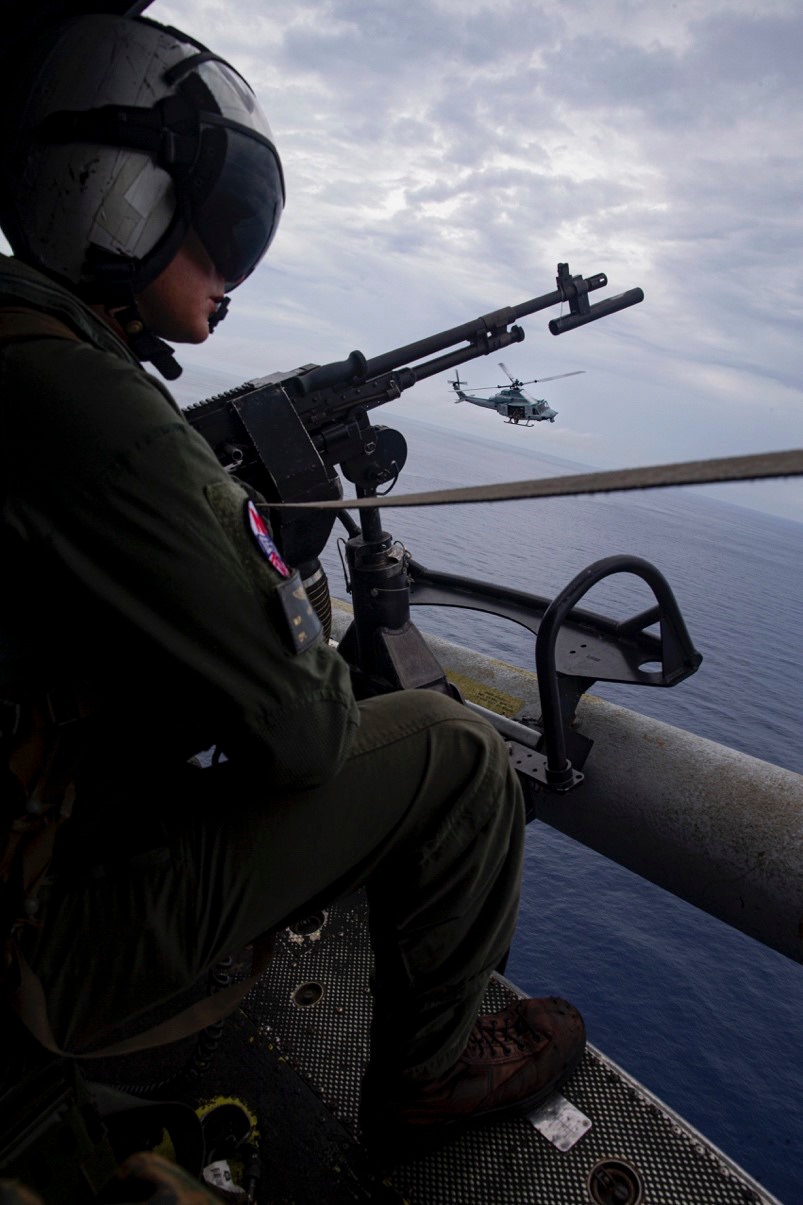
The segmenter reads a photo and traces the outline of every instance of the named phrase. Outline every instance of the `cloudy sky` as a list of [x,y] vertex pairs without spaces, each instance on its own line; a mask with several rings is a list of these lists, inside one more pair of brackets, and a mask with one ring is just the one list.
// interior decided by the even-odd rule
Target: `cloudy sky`
[[[289,204],[269,257],[235,297],[229,317],[208,345],[183,353],[190,385],[197,369],[213,370],[232,383],[278,369],[341,358],[356,346],[369,356],[553,288],[557,261],[568,261],[573,274],[607,273],[610,295],[640,284],[647,295],[643,305],[556,339],[547,332],[551,312],[524,320],[527,339],[501,356],[522,379],[583,369],[584,374],[537,389],[559,412],[558,421],[525,430],[505,427],[496,415],[453,403],[444,375],[423,383],[404,398],[406,413],[442,425],[460,421],[469,432],[538,442],[539,451],[588,465],[615,467],[796,447],[803,443],[803,211],[803,7],[795,0],[584,0],[515,0],[295,0],[291,5],[250,0],[155,0],[147,15],[187,30],[232,61],[253,84],[273,127],[286,172]],[[725,487],[723,496],[803,520],[803,483],[799,481]],[[496,355],[464,367],[469,386],[493,385],[502,380]]]

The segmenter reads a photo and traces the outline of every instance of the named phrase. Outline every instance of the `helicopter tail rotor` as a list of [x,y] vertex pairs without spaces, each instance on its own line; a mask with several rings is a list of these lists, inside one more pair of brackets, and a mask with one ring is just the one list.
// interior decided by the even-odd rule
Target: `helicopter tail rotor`
[[454,380],[450,380],[449,383],[454,390],[457,396],[453,399],[455,403],[459,403],[464,399],[459,395],[463,387],[468,382],[460,380],[458,371],[456,368],[455,370]]

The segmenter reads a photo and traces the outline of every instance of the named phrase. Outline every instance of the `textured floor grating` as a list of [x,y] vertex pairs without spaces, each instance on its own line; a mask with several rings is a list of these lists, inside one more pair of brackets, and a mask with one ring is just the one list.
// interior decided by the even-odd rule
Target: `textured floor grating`
[[[612,1190],[603,1170],[597,1199],[631,1205],[751,1205],[774,1201],[595,1051],[589,1050],[564,1091],[564,1096],[592,1121],[592,1127],[568,1152],[560,1152],[524,1118],[464,1134],[440,1152],[397,1169],[391,1183],[411,1205],[466,1205],[514,1202],[518,1205],[590,1205],[589,1177],[601,1160],[622,1160],[637,1173],[637,1186],[629,1196],[604,1195]],[[372,961],[365,928],[364,897],[353,896],[306,924],[281,934],[272,966],[246,1000],[246,1012],[343,1125],[356,1136],[359,1085],[366,1058],[371,1002],[369,983]],[[492,1012],[510,1002],[513,991],[503,980],[491,983],[483,1009]]]

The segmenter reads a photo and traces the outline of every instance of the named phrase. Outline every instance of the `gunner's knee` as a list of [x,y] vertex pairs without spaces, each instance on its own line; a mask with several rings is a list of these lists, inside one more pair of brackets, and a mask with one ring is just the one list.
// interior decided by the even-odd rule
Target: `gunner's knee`
[[428,736],[433,760],[442,766],[454,783],[471,784],[500,799],[509,798],[517,809],[520,804],[521,794],[517,777],[512,767],[507,744],[489,722],[452,698],[430,691],[405,692],[417,698],[409,700],[417,708],[425,708],[430,722]]

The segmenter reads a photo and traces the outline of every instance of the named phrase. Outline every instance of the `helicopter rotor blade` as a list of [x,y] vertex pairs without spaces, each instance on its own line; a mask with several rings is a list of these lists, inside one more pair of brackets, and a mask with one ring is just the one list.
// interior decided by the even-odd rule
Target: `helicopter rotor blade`
[[508,368],[503,362],[499,362],[499,365],[503,370],[510,380],[511,382],[515,384],[515,379]]
[[531,381],[522,383],[526,384],[542,383],[556,380],[575,375],[580,375],[584,374],[585,370],[576,370],[571,372],[556,375],[543,378],[537,378]]

